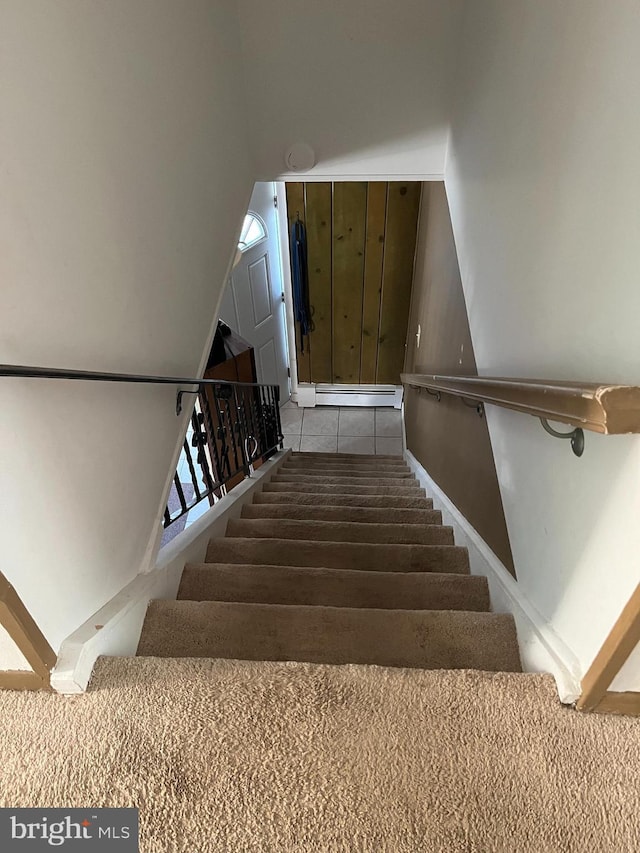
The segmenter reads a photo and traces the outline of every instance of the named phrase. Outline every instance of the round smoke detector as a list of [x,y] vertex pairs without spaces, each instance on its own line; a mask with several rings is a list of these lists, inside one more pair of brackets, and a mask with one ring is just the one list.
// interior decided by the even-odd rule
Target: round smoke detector
[[285,155],[285,162],[288,169],[295,172],[300,172],[307,171],[315,165],[315,155],[313,149],[308,145],[304,143],[298,143],[291,146],[287,151]]

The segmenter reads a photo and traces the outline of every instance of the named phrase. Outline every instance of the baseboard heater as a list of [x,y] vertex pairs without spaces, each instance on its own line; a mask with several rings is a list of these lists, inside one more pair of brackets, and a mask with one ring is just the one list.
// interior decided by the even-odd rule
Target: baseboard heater
[[300,383],[294,396],[299,405],[312,407],[321,405],[342,406],[360,406],[364,407],[385,406],[401,409],[403,390],[403,385],[357,385],[307,384]]

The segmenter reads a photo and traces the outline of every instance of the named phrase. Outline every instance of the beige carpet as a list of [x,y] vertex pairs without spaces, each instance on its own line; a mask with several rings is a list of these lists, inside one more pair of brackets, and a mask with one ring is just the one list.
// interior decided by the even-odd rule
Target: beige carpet
[[7,692],[0,694],[0,806],[140,806],[144,853],[210,853],[316,851],[487,853],[623,852],[640,850],[640,721],[580,715],[559,705],[550,677],[500,673],[429,671],[285,663],[137,658],[100,660],[89,694],[77,697]]

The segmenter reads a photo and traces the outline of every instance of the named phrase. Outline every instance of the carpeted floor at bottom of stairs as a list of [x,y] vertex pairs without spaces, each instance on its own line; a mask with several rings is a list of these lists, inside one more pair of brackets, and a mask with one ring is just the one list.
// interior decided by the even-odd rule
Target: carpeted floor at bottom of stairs
[[15,692],[0,692],[0,805],[6,807],[139,806],[141,821],[141,851],[148,853],[236,853],[241,850],[274,853],[329,851],[461,853],[590,851],[623,853],[640,849],[640,723],[634,719],[582,715],[559,704],[552,678],[542,675],[439,670],[431,671],[348,665],[141,657],[99,659],[89,692],[77,697]]

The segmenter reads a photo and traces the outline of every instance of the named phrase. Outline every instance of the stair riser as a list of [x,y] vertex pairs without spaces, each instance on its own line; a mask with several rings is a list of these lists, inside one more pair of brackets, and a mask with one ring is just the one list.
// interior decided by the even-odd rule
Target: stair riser
[[302,539],[328,542],[394,544],[454,545],[453,528],[438,525],[429,526],[425,525],[371,524],[352,522],[341,522],[331,521],[319,522],[300,520],[274,519],[232,519],[228,522],[226,537],[286,539],[292,540],[291,548],[295,549],[295,542]]
[[374,469],[367,470],[339,467],[330,467],[304,468],[296,466],[283,465],[278,469],[279,473],[296,476],[313,477],[338,476],[359,479],[414,479],[413,473],[402,469],[395,471]]
[[512,617],[500,614],[447,611],[429,611],[335,608],[206,602],[158,601],[150,603],[137,654],[158,656],[228,658],[251,660],[292,660],[336,664],[352,663],[437,669],[475,668],[490,671],[519,671],[520,665]]
[[441,513],[435,510],[380,508],[313,506],[254,504],[246,504],[242,510],[242,518],[253,519],[285,519],[319,521],[336,521],[366,523],[371,524],[386,523],[409,524],[424,524],[437,525],[442,523]]
[[316,460],[327,460],[331,462],[352,460],[357,462],[372,461],[389,461],[393,463],[401,462],[406,464],[403,456],[399,455],[358,454],[336,453],[308,452],[292,452],[289,458],[293,461]]
[[365,543],[339,543],[316,541],[296,541],[293,547],[290,540],[222,538],[211,540],[207,551],[206,562],[319,567],[323,568],[405,572],[426,571],[445,573],[469,574],[468,554],[466,549],[455,546],[423,545],[389,545]]
[[365,483],[361,482],[363,478],[351,477],[321,475],[315,476],[284,474],[276,474],[271,481],[277,483],[299,483],[312,485],[316,484],[321,485],[337,485],[350,487],[352,486],[361,487],[374,488],[379,484],[386,487],[415,488],[420,488],[419,484],[414,478],[367,478]]
[[[291,492],[312,493],[319,496],[336,494],[355,495],[394,495],[400,497],[425,497],[425,489],[416,488],[409,488],[383,485],[367,486],[357,486],[345,484],[326,485],[290,482],[276,482],[272,481],[263,486],[263,492]],[[323,502],[321,496],[317,503]]]
[[431,499],[418,496],[414,497],[381,496],[373,495],[355,495],[325,494],[319,500],[317,494],[307,494],[299,492],[291,493],[283,491],[275,492],[259,492],[254,495],[254,504],[261,505],[287,505],[292,504],[302,506],[387,508],[432,509],[433,503]]
[[484,577],[429,573],[404,573],[334,570],[297,567],[210,564],[204,567],[188,566],[184,571],[177,599],[280,604],[392,609],[417,609],[489,611],[488,583]]

